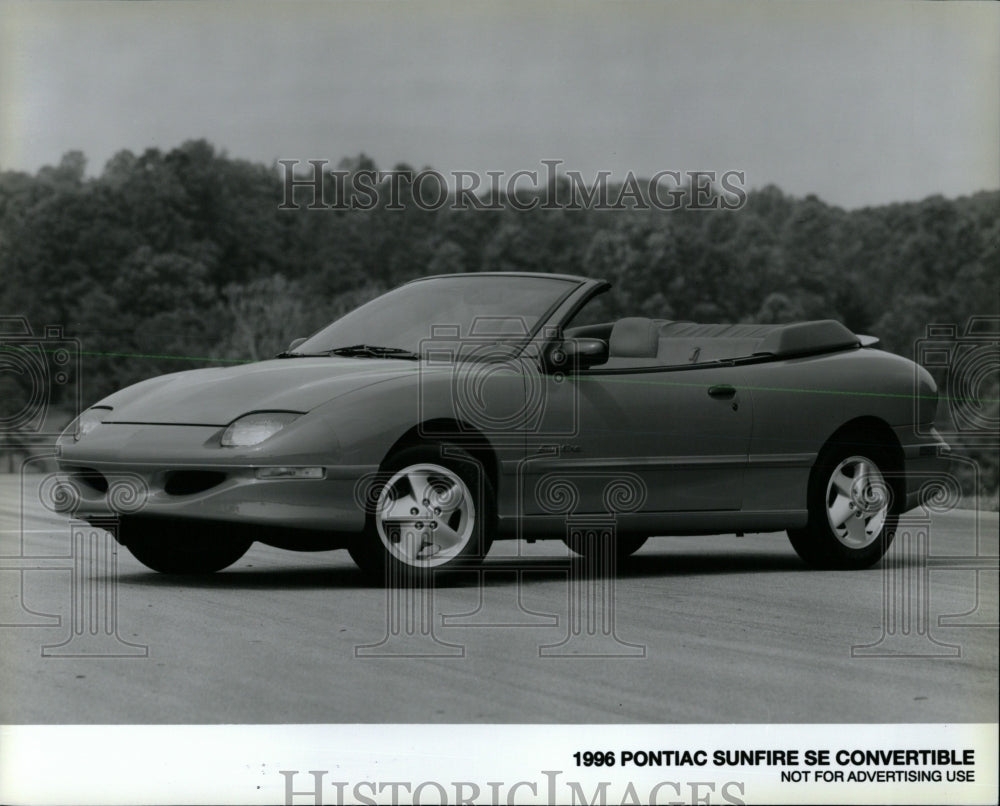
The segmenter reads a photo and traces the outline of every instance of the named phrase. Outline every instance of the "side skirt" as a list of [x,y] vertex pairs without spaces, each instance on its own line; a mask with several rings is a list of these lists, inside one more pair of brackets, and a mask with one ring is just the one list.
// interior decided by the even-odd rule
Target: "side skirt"
[[500,517],[498,524],[497,539],[560,539],[566,534],[567,524],[574,523],[583,526],[589,523],[600,524],[613,520],[617,533],[653,536],[730,534],[737,533],[774,532],[805,526],[808,520],[807,509],[771,511],[740,511],[636,513],[611,514],[607,513],[575,514],[569,516],[553,515],[522,517]]

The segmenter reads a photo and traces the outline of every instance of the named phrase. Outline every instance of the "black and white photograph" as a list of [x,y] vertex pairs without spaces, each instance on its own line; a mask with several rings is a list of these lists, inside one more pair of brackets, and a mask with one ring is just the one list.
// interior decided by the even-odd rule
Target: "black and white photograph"
[[245,0],[0,0],[0,802],[14,804],[514,804],[997,803],[1000,462],[1000,5],[983,2],[811,0]]

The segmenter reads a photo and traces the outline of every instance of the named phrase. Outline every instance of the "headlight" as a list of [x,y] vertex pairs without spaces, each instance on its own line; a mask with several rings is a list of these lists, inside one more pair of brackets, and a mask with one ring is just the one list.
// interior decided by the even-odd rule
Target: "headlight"
[[270,437],[302,415],[292,412],[257,412],[245,415],[232,422],[226,429],[221,438],[221,445],[227,447],[244,447],[256,445]]
[[86,410],[70,423],[60,437],[60,442],[71,436],[75,443],[94,430],[97,426],[105,421],[112,411],[110,407],[97,406]]

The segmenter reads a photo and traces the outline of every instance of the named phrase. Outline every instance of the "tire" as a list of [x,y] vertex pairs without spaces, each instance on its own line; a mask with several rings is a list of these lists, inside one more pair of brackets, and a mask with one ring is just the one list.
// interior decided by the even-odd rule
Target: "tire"
[[[603,544],[601,540],[585,537],[582,533],[574,531],[571,536],[563,538],[564,542],[573,552],[582,557],[593,558]],[[620,562],[638,551],[648,540],[648,536],[626,535],[616,535],[614,542],[615,559]]]
[[374,491],[374,504],[369,513],[364,537],[348,549],[352,560],[374,581],[405,585],[427,580],[434,571],[473,567],[485,557],[492,543],[496,519],[493,487],[481,463],[464,449],[452,445],[425,444],[401,450],[381,468],[385,479]]
[[252,544],[252,540],[230,533],[225,526],[208,528],[161,524],[150,521],[125,523],[122,542],[136,559],[150,569],[164,574],[201,575],[217,572],[235,563],[245,554]]
[[890,464],[884,453],[873,446],[861,445],[845,446],[833,445],[821,453],[810,477],[808,493],[809,522],[804,528],[788,530],[789,539],[796,552],[809,566],[819,569],[861,569],[870,567],[879,561],[887,551],[895,534],[898,513],[895,492],[884,476]]

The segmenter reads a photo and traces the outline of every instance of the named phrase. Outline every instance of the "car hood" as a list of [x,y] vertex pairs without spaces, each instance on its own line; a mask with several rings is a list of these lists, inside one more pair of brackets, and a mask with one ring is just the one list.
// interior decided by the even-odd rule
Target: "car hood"
[[113,412],[106,422],[172,424],[225,425],[245,413],[266,410],[286,410],[306,412],[340,395],[404,375],[417,375],[420,366],[415,362],[389,359],[323,357],[278,359],[230,367],[192,370],[153,378],[126,388],[100,401],[97,405],[113,407]]

